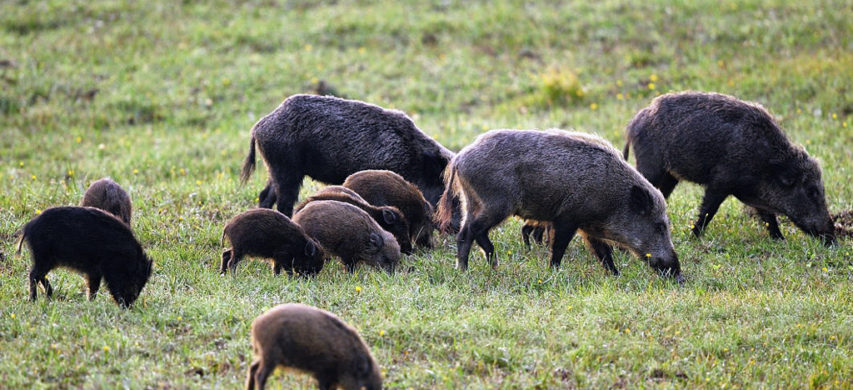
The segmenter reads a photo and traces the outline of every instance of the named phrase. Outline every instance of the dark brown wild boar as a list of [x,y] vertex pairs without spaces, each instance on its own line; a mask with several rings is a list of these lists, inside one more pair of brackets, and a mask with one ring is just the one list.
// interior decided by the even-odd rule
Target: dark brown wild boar
[[378,205],[393,206],[400,210],[408,221],[411,241],[422,247],[432,248],[431,236],[434,228],[433,213],[433,208],[416,186],[408,182],[401,176],[393,172],[385,170],[365,170],[349,175],[342,185],[354,191],[371,204]]
[[443,186],[441,174],[453,154],[420,130],[407,115],[397,110],[389,110],[364,102],[327,96],[301,95],[289,96],[280,106],[257,122],[252,129],[249,153],[244,163],[241,175],[242,183],[248,179],[255,167],[255,145],[267,164],[270,177],[267,187],[259,194],[259,207],[270,208],[275,202],[279,211],[290,216],[304,176],[329,184],[340,184],[352,173],[366,169],[386,169],[396,172],[417,186],[433,204],[439,199]]
[[30,299],[35,300],[37,296],[37,283],[41,283],[50,298],[53,290],[45,275],[54,268],[63,267],[76,271],[85,275],[88,281],[89,299],[94,300],[103,278],[112,297],[121,306],[128,307],[134,303],[151,275],[152,263],[145,254],[128,225],[111,214],[99,209],[87,207],[57,207],[47,209],[24,226],[18,249],[19,253],[24,240],[29,245],[32,256],[33,264],[29,277]]
[[233,274],[239,262],[243,256],[255,256],[271,259],[273,274],[279,274],[283,268],[289,275],[295,272],[304,275],[313,275],[318,273],[323,269],[325,255],[319,245],[307,235],[303,229],[280,212],[268,209],[252,209],[232,218],[225,226],[222,237],[228,237],[232,247],[223,252],[220,273],[225,274],[229,268]]
[[457,268],[467,269],[469,251],[474,240],[483,248],[492,266],[497,266],[494,247],[488,236],[489,230],[511,215],[550,223],[553,231],[551,266],[557,267],[571,238],[579,229],[589,250],[614,274],[619,274],[612,260],[612,243],[621,246],[647,261],[658,273],[675,277],[679,282],[683,281],[678,259],[671,242],[664,200],[660,192],[619,156],[618,152],[601,139],[587,134],[557,130],[540,131],[524,130],[494,130],[479,136],[474,143],[464,148],[452,161],[447,172],[449,176],[438,214],[442,229],[451,223],[451,200],[454,193],[460,196],[463,212],[462,226],[457,237]]
[[296,370],[310,374],[318,381],[318,388],[324,390],[342,388],[346,390],[379,390],[383,387],[379,367],[358,332],[331,313],[314,307],[296,303],[290,303],[277,306],[260,315],[252,322],[251,336],[254,359],[247,372],[246,390],[264,389],[267,380],[277,367]]
[[308,235],[318,241],[323,248],[330,254],[340,257],[349,272],[353,272],[357,263],[363,261],[372,266],[392,272],[400,259],[400,247],[392,235],[383,229],[363,210],[348,203],[330,200],[323,200],[310,202],[295,215],[293,221],[302,227]]
[[312,195],[295,208],[297,214],[307,203],[319,200],[335,200],[351,204],[360,208],[366,212],[385,230],[391,233],[395,238],[400,246],[402,254],[412,254],[412,246],[410,237],[408,221],[400,210],[393,206],[376,206],[372,205],[364,199],[356,192],[343,186],[334,185],[332,186],[326,186],[316,193]]
[[131,199],[127,193],[121,186],[111,179],[107,177],[98,180],[92,183],[84,194],[81,206],[86,207],[95,207],[106,211],[116,216],[130,226],[132,212]]
[[792,144],[769,113],[759,104],[742,101],[731,96],[713,93],[683,92],[662,95],[654,99],[650,106],[639,111],[628,125],[627,142],[622,155],[627,159],[630,146],[634,147],[638,170],[667,197],[681,179],[705,186],[705,192],[698,218],[693,227],[693,233],[698,237],[714,216],[722,202],[730,195],[753,207],[773,238],[784,239],[776,219],[777,214],[785,215],[804,232],[820,238],[827,244],[835,242],[834,226],[826,205],[820,166],[803,148]]

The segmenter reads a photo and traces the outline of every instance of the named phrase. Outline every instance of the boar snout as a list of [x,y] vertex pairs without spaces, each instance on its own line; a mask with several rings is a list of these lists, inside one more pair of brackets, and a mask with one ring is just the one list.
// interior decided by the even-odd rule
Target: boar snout
[[679,260],[675,252],[673,251],[663,256],[657,256],[650,258],[649,262],[653,269],[662,277],[671,277],[680,284],[684,284],[684,278],[681,272]]

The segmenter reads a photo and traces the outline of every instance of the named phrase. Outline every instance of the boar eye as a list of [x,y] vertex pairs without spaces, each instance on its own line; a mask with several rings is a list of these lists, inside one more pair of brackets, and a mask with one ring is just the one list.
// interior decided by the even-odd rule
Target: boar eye
[[810,187],[807,193],[810,198],[816,200],[818,199],[820,195],[820,191],[815,187]]
[[656,230],[660,233],[663,233],[667,231],[667,226],[665,223],[659,222],[655,224],[655,225]]

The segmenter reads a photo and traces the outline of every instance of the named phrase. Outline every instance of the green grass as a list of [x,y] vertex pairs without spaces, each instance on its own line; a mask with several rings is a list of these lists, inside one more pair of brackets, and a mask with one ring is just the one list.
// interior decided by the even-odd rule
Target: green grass
[[[689,281],[681,288],[654,275],[641,261],[618,253],[619,277],[609,276],[576,239],[571,243],[560,270],[547,268],[547,248],[523,249],[515,218],[492,232],[501,264],[494,272],[476,252],[466,275],[453,270],[455,240],[442,235],[438,249],[405,258],[403,271],[391,276],[364,267],[351,276],[334,262],[313,280],[273,277],[265,263],[250,261],[232,278],[217,275],[220,231],[229,218],[253,206],[267,175],[261,168],[245,187],[236,183],[252,124],[290,94],[313,91],[319,81],[330,83],[338,94],[406,111],[423,130],[456,151],[487,129],[563,127],[597,133],[622,148],[624,125],[659,92],[689,89],[719,91],[764,104],[775,115],[789,136],[821,161],[831,212],[852,209],[853,59],[853,5],[844,1],[788,2],[783,0],[602,2],[392,2],[340,1],[324,6],[311,1],[147,2],[46,0],[0,2],[0,61],[0,108],[0,275],[0,384],[10,388],[235,388],[241,386],[250,357],[249,324],[254,317],[276,304],[297,301],[328,309],[359,329],[382,367],[388,388],[763,387],[853,387],[853,267],[849,237],[830,249],[785,223],[786,242],[775,242],[730,199],[699,241],[688,231],[702,194],[698,185],[681,184],[669,200],[674,243]],[[86,301],[83,279],[60,269],[48,275],[57,291],[54,300],[27,301],[28,250],[15,256],[15,231],[44,208],[78,203],[89,181],[110,175],[129,191],[134,201],[134,231],[156,264],[153,278],[131,310],[117,308],[103,289],[94,302]],[[271,384],[285,388],[314,386],[310,377],[278,373]],[[307,180],[303,197],[322,185]]]

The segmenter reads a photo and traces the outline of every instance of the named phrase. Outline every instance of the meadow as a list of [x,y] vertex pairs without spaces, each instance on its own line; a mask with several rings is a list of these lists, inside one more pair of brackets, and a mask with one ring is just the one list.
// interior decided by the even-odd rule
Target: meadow
[[[437,235],[437,250],[415,252],[393,276],[364,267],[349,275],[336,260],[313,279],[275,277],[263,261],[245,261],[235,276],[219,277],[220,235],[226,220],[254,206],[267,177],[262,165],[244,187],[237,180],[253,123],[293,93],[329,93],[406,111],[425,132],[455,152],[486,130],[501,128],[566,128],[598,134],[622,149],[626,122],[660,93],[690,89],[722,92],[765,105],[790,137],[821,162],[830,212],[853,209],[853,4],[842,0],[644,1],[349,1],[153,1],[11,0],[0,4],[0,388],[239,388],[251,359],[250,320],[278,303],[301,302],[330,310],[359,330],[381,366],[387,388],[532,389],[565,388],[853,388],[853,250],[849,236],[828,248],[782,219],[786,241],[776,241],[732,199],[726,201],[701,240],[690,235],[703,189],[682,183],[667,201],[674,242],[687,281],[683,287],[661,278],[640,260],[617,251],[618,278],[609,275],[575,238],[558,270],[548,268],[548,248],[522,246],[519,220],[512,218],[491,233],[501,265],[493,271],[475,250],[467,274],[454,270],[455,238]],[[154,275],[131,310],[119,308],[103,288],[94,302],[87,301],[84,279],[60,269],[47,275],[56,290],[53,300],[27,301],[28,250],[15,254],[18,228],[51,206],[78,204],[89,182],[108,175],[127,188],[134,202],[134,231],[155,264]],[[278,372],[269,383],[271,388],[314,388],[313,378]],[[306,179],[300,196],[308,195],[323,185]]]

